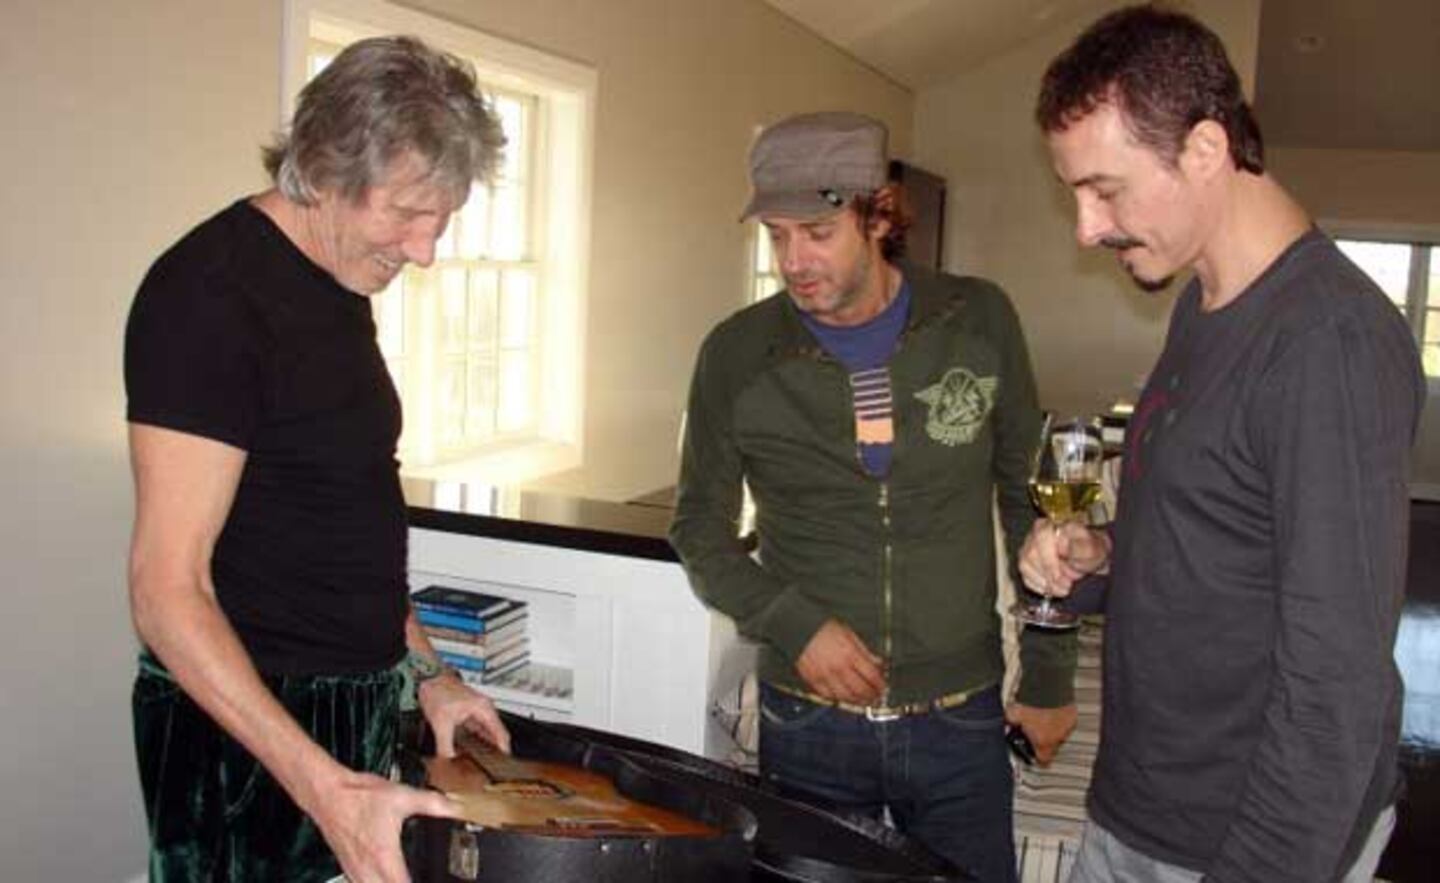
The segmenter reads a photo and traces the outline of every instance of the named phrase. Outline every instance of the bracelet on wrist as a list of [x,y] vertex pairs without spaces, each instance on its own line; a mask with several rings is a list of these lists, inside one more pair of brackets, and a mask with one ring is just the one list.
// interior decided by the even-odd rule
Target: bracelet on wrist
[[436,658],[429,657],[412,649],[408,651],[404,664],[417,690],[423,684],[447,674],[458,674],[453,667]]

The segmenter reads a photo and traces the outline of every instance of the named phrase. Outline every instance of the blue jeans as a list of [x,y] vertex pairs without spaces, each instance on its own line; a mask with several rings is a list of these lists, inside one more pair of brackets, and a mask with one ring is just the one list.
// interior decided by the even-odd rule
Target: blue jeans
[[961,706],[877,723],[859,714],[819,705],[761,684],[760,765],[762,775],[788,796],[830,811],[880,819],[887,808],[896,827],[985,883],[1016,883],[1012,817],[1013,777],[1003,736],[1003,712],[998,686],[982,690]]

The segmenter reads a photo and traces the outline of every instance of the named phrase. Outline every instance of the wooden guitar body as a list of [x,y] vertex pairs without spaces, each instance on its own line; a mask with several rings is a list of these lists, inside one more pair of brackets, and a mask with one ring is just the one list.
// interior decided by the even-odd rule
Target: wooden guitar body
[[429,785],[448,794],[463,806],[466,821],[484,828],[512,830],[540,836],[573,837],[618,836],[666,836],[717,837],[719,829],[671,810],[633,800],[619,793],[610,778],[579,766],[555,762],[524,760],[505,756],[470,733],[457,734],[457,757],[449,759],[430,758],[425,761]]
[[457,758],[425,758],[423,784],[446,793],[463,806],[464,822],[417,816],[407,834],[412,878],[418,883],[467,883],[484,880],[499,883],[732,883],[749,880],[756,823],[754,815],[742,805],[693,784],[676,782],[651,772],[616,750],[524,718],[506,715],[515,756],[504,756],[468,734],[457,738]]

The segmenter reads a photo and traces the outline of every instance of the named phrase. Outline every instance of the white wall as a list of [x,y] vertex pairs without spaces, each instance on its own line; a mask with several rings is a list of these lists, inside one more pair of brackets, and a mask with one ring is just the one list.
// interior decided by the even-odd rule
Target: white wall
[[[1159,353],[1174,294],[1148,295],[1138,292],[1108,252],[1080,251],[1073,238],[1074,209],[1070,195],[1055,179],[1046,148],[1033,119],[1034,100],[1044,68],[1094,17],[1061,22],[1016,50],[946,84],[923,91],[916,96],[915,154],[917,162],[949,179],[946,261],[954,271],[988,276],[1006,288],[1017,306],[1029,341],[1043,404],[1062,411],[1091,412],[1105,407],[1118,396],[1133,394]],[[1252,84],[1259,25],[1259,0],[1199,0],[1186,5],[1221,35],[1246,85]]]
[[[0,194],[0,257],[6,292],[0,300],[0,493],[0,559],[5,563],[5,615],[0,626],[0,759],[0,881],[124,879],[144,868],[143,819],[133,761],[128,703],[134,652],[124,590],[131,493],[125,454],[121,337],[130,299],[149,262],[181,233],[234,198],[265,186],[257,151],[279,121],[281,0],[135,0],[120,5],[64,0],[9,0],[0,34],[0,107],[7,125],[0,152],[6,174]],[[577,486],[601,496],[635,494],[674,480],[674,437],[695,348],[706,329],[744,301],[744,231],[734,219],[745,199],[744,157],[753,127],[793,111],[844,107],[871,112],[888,120],[904,153],[913,107],[909,95],[755,0],[612,0],[584,4],[561,0],[428,3],[447,16],[595,66],[599,71],[590,319],[588,433],[596,471]]]
[[0,441],[0,478],[4,492],[0,553],[5,565],[5,616],[0,621],[1,805],[0,880],[118,879],[143,867],[143,817],[132,755],[128,703],[134,653],[124,591],[131,494],[124,449],[121,333],[130,298],[149,260],[188,226],[261,181],[254,147],[275,123],[278,89],[279,7],[238,0],[203,4],[137,0],[113,7],[79,0],[11,0],[0,35],[0,107],[7,122],[0,155],[6,178],[0,198],[0,268],[4,275]]
[[1440,152],[1411,152],[1311,149],[1275,145],[1267,149],[1267,164],[1275,176],[1321,221],[1400,231],[1427,231],[1433,236],[1440,232]]

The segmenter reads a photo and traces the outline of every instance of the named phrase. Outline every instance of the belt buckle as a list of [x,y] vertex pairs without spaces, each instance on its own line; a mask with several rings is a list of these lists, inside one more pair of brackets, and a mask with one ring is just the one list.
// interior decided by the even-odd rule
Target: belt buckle
[[879,706],[864,706],[864,715],[871,723],[883,723],[897,720],[902,717],[903,711],[899,708]]

